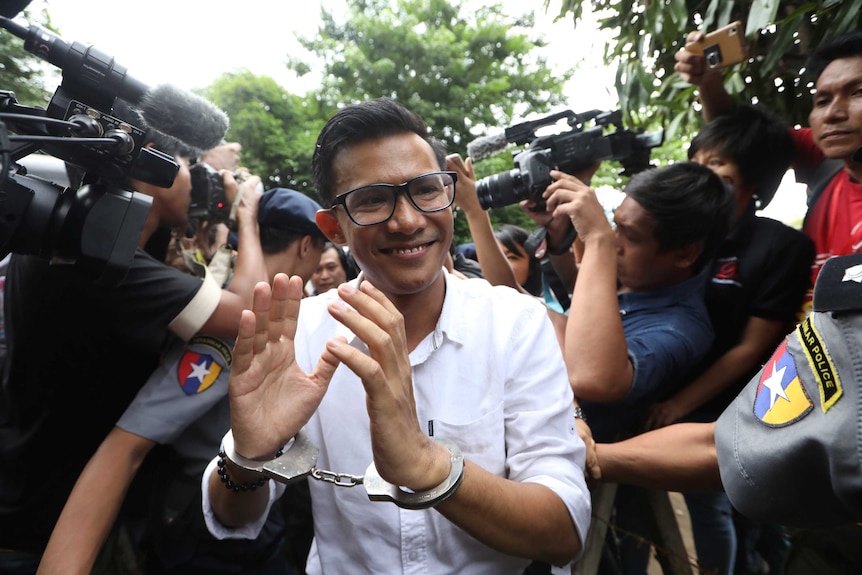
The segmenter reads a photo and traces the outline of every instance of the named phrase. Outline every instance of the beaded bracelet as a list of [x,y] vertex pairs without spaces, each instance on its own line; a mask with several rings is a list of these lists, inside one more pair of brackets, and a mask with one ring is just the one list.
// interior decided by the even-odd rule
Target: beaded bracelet
[[[217,464],[218,468],[217,472],[226,488],[235,492],[253,491],[265,485],[270,478],[264,477],[255,481],[242,484],[237,484],[230,479],[226,469],[226,451],[223,449],[219,451]],[[276,456],[282,455],[281,449]]]

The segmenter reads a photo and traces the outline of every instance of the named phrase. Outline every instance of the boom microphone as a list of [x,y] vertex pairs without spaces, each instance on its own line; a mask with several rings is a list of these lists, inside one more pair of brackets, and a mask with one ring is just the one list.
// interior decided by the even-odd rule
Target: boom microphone
[[220,144],[229,128],[229,120],[225,112],[200,96],[168,84],[163,84],[145,92],[139,101],[132,106],[138,113],[147,128],[155,129],[201,150],[207,150]]
[[[0,18],[0,26],[22,39],[26,50],[60,68],[63,74],[64,96],[85,100],[87,104],[106,111],[112,107],[115,97],[127,102],[146,125],[140,128],[155,129],[192,147],[206,150],[220,144],[230,124],[225,113],[202,97],[169,85],[161,85],[153,88],[127,74],[127,68],[118,64],[113,57],[93,47],[77,42],[70,43],[36,25],[24,26],[6,18]],[[67,98],[58,97],[55,105],[64,112],[68,103]]]
[[505,149],[510,144],[504,132],[498,134],[478,138],[467,145],[467,152],[469,157],[475,162],[483,160]]

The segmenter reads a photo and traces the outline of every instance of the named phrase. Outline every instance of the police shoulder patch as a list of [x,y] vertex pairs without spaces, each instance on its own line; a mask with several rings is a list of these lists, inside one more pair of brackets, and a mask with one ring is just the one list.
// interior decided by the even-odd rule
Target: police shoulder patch
[[229,369],[232,359],[231,347],[221,339],[208,336],[196,336],[189,341],[185,352],[178,363],[177,370],[178,381],[181,388],[186,395],[193,395],[203,392],[214,384],[224,369]]
[[792,424],[805,416],[813,409],[813,405],[798,375],[793,357],[787,350],[786,339],[777,349],[764,367],[760,376],[755,395],[753,408],[754,414],[761,422],[771,427],[781,427]]
[[838,373],[820,334],[809,316],[797,328],[796,333],[812,372],[816,378],[820,396],[822,410],[825,414],[843,396],[843,390]]

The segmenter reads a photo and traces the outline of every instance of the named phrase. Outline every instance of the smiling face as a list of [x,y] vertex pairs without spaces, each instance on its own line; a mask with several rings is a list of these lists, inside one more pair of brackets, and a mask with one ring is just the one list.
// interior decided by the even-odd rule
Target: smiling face
[[[433,213],[422,213],[415,208],[404,194],[398,194],[395,211],[389,221],[369,226],[359,226],[352,222],[341,206],[320,213],[318,224],[334,243],[348,245],[354,258],[368,280],[394,301],[400,297],[419,295],[434,289],[442,299],[445,285],[442,269],[453,235],[453,214],[451,208]],[[403,133],[364,141],[339,151],[332,164],[335,178],[334,195],[339,195],[360,187],[379,183],[400,184],[420,175],[441,170],[440,165],[431,146],[416,133]]]
[[827,157],[837,159],[848,159],[862,146],[862,56],[834,59],[823,71],[817,81],[809,122],[815,142]]
[[342,266],[338,253],[341,248],[332,246],[325,250],[321,255],[318,265],[311,278],[312,284],[316,293],[322,293],[337,286],[346,281],[346,272]]

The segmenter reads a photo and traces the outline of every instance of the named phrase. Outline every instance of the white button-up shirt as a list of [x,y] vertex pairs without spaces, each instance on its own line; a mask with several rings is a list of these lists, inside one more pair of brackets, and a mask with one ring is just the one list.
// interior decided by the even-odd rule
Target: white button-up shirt
[[[446,274],[447,290],[437,327],[409,354],[418,417],[429,436],[454,440],[466,458],[490,472],[514,481],[540,483],[555,492],[566,506],[583,543],[590,522],[590,498],[583,474],[585,448],[575,429],[572,406],[573,397],[559,346],[543,304],[506,287],[493,287],[484,280],[462,280]],[[309,574],[371,573],[436,574],[520,574],[530,561],[500,553],[482,544],[434,510],[404,510],[391,503],[370,501],[361,486],[347,489],[311,479],[315,536],[307,568]],[[320,407],[305,428],[310,438],[321,448],[317,468],[361,476],[372,460],[365,392],[360,379],[343,364],[336,371]],[[317,363],[326,341],[335,335],[345,335],[351,344],[367,352],[367,347],[327,312],[326,305],[338,296],[333,291],[302,301],[296,343],[296,360],[303,369],[310,372]],[[237,530],[228,530],[214,519],[207,496],[207,479],[214,466],[212,462],[203,481],[204,510],[211,533],[218,538],[255,536],[263,522]],[[284,486],[271,487],[272,496],[280,495]]]

